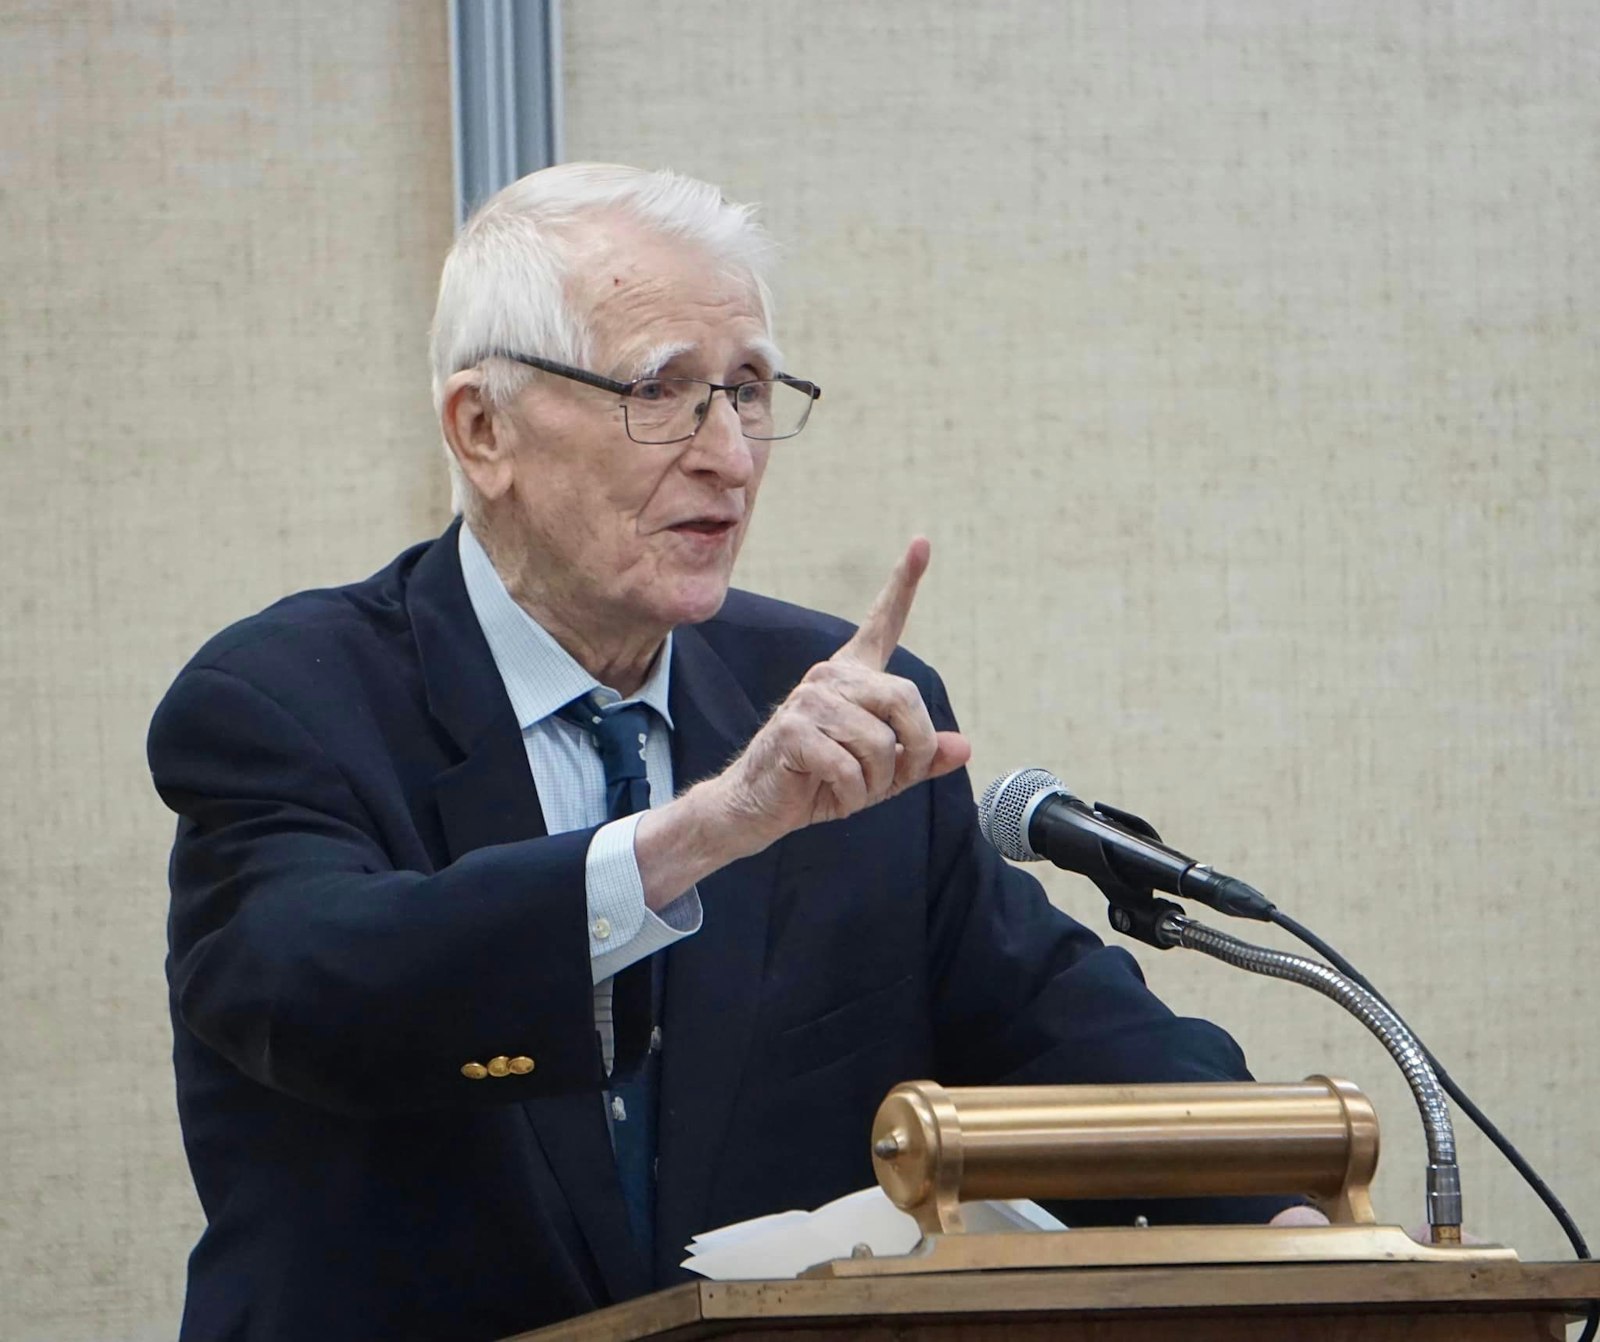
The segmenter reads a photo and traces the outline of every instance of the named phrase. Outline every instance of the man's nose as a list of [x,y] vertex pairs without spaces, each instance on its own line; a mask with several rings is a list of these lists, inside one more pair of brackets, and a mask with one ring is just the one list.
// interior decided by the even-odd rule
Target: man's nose
[[713,392],[701,425],[689,442],[683,460],[684,469],[712,471],[736,487],[746,483],[753,473],[754,465],[751,441],[744,436],[742,425],[728,392]]

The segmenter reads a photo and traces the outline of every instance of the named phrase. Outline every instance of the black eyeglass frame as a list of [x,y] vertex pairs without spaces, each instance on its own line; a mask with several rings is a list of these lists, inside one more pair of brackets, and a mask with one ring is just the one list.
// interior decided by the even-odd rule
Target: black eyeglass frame
[[[817,384],[778,372],[767,378],[753,378],[737,384],[718,384],[697,378],[667,378],[660,374],[628,381],[622,381],[537,356],[526,355],[503,349],[494,349],[485,354],[483,358],[504,358],[551,374],[610,392],[626,399],[632,397],[641,384],[668,380],[694,382],[711,387],[711,396],[720,391],[726,394],[737,412],[736,392],[744,386],[762,382],[781,383],[806,393],[810,398],[805,412],[794,432],[767,438],[744,434],[753,441],[781,441],[798,436],[808,422],[811,407],[821,397],[822,389]],[[695,436],[708,414],[711,400],[708,395],[706,406],[690,433],[674,439],[651,442],[634,438],[624,405],[624,422],[629,438],[643,445],[658,446],[687,441]]]

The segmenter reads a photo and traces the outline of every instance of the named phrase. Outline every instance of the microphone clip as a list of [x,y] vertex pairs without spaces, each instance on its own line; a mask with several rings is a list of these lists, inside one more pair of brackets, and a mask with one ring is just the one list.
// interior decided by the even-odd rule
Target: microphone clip
[[[1186,911],[1175,902],[1157,897],[1149,886],[1140,887],[1123,879],[1103,856],[1099,871],[1089,876],[1108,901],[1108,921],[1116,932],[1161,950],[1170,949],[1174,943],[1162,937],[1158,929],[1168,915],[1183,915]],[[1160,835],[1150,823],[1141,817],[1104,803],[1095,802],[1091,809],[1120,827],[1156,843],[1162,843]]]
[[1172,915],[1184,916],[1185,912],[1181,906],[1169,900],[1154,897],[1148,890],[1141,895],[1136,892],[1126,899],[1108,897],[1108,920],[1112,928],[1121,934],[1162,950],[1169,949],[1176,944],[1162,929],[1167,918]]

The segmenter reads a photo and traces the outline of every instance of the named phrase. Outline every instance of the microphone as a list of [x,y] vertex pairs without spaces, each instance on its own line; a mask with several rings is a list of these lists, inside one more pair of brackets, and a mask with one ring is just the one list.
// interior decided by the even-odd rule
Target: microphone
[[1265,896],[1241,880],[1227,876],[1160,842],[1157,832],[1138,817],[1101,803],[1086,805],[1045,769],[1025,768],[996,779],[985,789],[979,804],[979,825],[984,836],[1004,857],[1017,861],[1047,860],[1059,867],[1091,878],[1115,904],[1119,892],[1138,894],[1153,890],[1197,901],[1232,916],[1270,921],[1274,906]]

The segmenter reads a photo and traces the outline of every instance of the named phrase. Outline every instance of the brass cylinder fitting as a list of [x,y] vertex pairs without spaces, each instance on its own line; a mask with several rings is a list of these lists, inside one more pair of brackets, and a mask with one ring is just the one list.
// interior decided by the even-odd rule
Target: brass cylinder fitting
[[1191,1083],[1162,1085],[952,1088],[925,1081],[903,1083],[890,1092],[879,1109],[872,1130],[873,1165],[879,1182],[894,1203],[917,1219],[925,1235],[961,1231],[960,1201],[1027,1197],[1073,1199],[1301,1194],[1314,1198],[1335,1223],[1373,1223],[1369,1191],[1380,1149],[1376,1114],[1367,1098],[1349,1081],[1314,1077],[1299,1083]]

